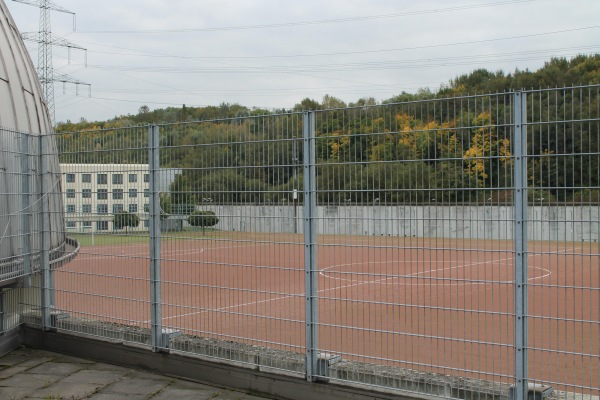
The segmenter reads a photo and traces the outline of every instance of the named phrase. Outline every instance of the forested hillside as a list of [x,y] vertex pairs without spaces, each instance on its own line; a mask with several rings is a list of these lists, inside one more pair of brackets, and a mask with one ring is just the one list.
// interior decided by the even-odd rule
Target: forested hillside
[[[583,84],[600,84],[600,53],[592,56],[579,56],[569,60],[562,58],[553,58],[537,71],[515,71],[511,73],[500,71],[493,72],[485,69],[478,69],[454,79],[435,92],[423,89],[414,94],[403,93],[383,101],[382,104],[469,94],[502,92],[512,90],[562,87]],[[216,106],[197,108],[186,107],[157,109],[152,111],[146,106],[141,107],[137,115],[118,116],[111,120],[90,122],[86,121],[58,123],[56,132],[70,132],[156,123],[164,123],[213,119],[234,118],[242,116],[308,110],[377,104],[376,99],[364,98],[348,104],[331,96],[326,96],[320,101],[307,98],[300,100],[292,110],[281,109],[273,111],[249,108],[238,104],[223,104]]]
[[[511,97],[492,95],[510,90],[600,84],[600,55],[562,59],[552,59],[537,71],[493,72],[482,69],[457,77],[434,93],[424,89],[415,94],[404,93],[382,102],[386,107],[364,108],[378,103],[373,99],[361,99],[348,105],[333,96],[325,96],[321,102],[307,98],[302,100],[291,110],[268,111],[227,104],[216,107],[192,108],[188,107],[153,110],[143,106],[137,116],[128,115],[102,122],[63,123],[58,125],[56,132],[84,132],[58,135],[62,162],[104,163],[147,162],[145,143],[130,130],[116,130],[124,126],[179,122],[161,130],[161,167],[181,168],[185,171],[172,186],[171,200],[176,204],[196,203],[206,198],[221,202],[269,202],[292,201],[287,194],[302,188],[302,115],[287,112],[306,110],[329,110],[318,113],[316,122],[319,201],[328,203],[411,202],[509,201],[511,181],[511,105],[506,102]],[[551,201],[600,202],[600,148],[597,119],[600,108],[597,88],[590,88],[531,100],[539,109],[563,120],[577,119],[584,115],[593,116],[597,122],[585,124],[551,124],[530,130],[531,140],[527,150],[530,157],[528,179],[532,195]],[[467,100],[458,96],[478,95]],[[183,123],[200,120],[204,123]]]

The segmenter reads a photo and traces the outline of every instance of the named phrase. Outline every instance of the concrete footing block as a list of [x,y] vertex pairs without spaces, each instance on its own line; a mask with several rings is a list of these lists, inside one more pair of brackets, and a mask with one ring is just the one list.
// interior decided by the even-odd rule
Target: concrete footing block
[[[542,400],[552,394],[554,390],[551,386],[541,384],[529,383],[527,393],[527,400]],[[509,389],[509,400],[516,400],[517,396],[516,395],[516,385],[511,385]]]
[[317,380],[321,382],[330,382],[330,370],[331,366],[342,361],[341,356],[328,353],[319,353],[317,360],[317,369],[316,373],[317,375]]

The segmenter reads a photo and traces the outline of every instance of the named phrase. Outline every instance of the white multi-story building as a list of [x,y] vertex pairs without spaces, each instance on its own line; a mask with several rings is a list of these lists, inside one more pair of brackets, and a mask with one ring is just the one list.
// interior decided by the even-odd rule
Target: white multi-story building
[[[143,231],[148,229],[148,214],[150,198],[149,185],[149,169],[148,164],[60,164],[62,175],[63,201],[65,206],[65,222],[67,231],[84,232],[105,232],[114,230],[113,223],[114,215],[124,211],[138,215],[140,222],[137,228],[127,228],[131,230]],[[167,192],[175,177],[182,170],[172,169],[161,169],[159,177],[159,191]]]

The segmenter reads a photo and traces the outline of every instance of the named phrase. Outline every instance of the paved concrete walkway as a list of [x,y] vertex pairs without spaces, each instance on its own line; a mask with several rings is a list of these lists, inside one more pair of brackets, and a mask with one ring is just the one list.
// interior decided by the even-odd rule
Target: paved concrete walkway
[[143,399],[162,400],[199,399],[248,400],[259,400],[264,398],[233,391],[131,369],[40,350],[25,348],[20,348],[0,358],[0,399],[5,400],[29,399],[66,400],[92,399],[97,400],[139,400]]

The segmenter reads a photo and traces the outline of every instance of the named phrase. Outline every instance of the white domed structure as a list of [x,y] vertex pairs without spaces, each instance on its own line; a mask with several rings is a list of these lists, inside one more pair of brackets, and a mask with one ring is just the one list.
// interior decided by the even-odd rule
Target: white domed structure
[[[0,286],[28,273],[27,265],[34,269],[39,266],[40,254],[41,220],[40,213],[43,203],[49,212],[49,217],[44,221],[50,233],[49,247],[51,260],[61,259],[67,252],[60,178],[59,163],[49,115],[36,72],[19,32],[3,0],[0,0]],[[40,163],[40,146],[45,154],[43,163]]]
[[3,0],[0,3],[0,99],[2,99],[2,106],[0,110],[0,127],[40,134],[51,132],[52,128],[36,72],[19,32]]

